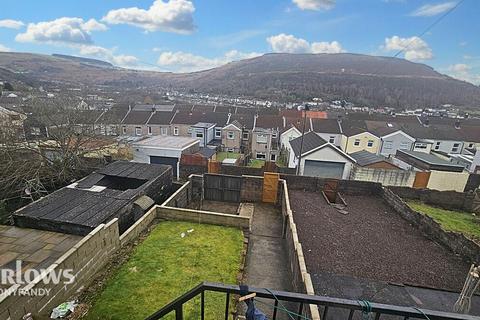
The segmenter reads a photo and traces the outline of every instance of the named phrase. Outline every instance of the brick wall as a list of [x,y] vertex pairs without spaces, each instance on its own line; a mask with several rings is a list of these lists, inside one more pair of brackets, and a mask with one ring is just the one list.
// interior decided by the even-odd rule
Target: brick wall
[[471,262],[476,262],[480,261],[480,246],[473,241],[467,238],[462,234],[443,230],[439,224],[431,218],[413,210],[396,194],[391,190],[387,188],[383,188],[383,197],[385,201],[399,213],[402,217],[421,231],[425,236],[449,249],[455,253],[460,255]]
[[[3,294],[0,298],[0,319],[21,319],[26,313],[31,313],[35,316],[40,315],[49,315],[51,310],[59,304],[68,300],[71,296],[90,284],[96,272],[103,268],[111,256],[120,246],[118,220],[116,218],[107,224],[100,225],[81,240],[77,244],[58,259],[40,275],[26,286],[16,285],[11,288],[10,294]],[[62,280],[60,284],[49,283],[45,284],[44,280],[52,274],[66,269],[72,269],[75,276],[75,281],[70,284],[64,284]],[[50,289],[49,295],[41,296],[24,296],[14,295],[13,292],[18,289],[27,290],[46,289]]]

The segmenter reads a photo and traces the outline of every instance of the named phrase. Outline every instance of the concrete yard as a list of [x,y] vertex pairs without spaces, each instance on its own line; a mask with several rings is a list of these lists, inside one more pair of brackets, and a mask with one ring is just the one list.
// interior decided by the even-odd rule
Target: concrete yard
[[239,205],[238,203],[226,202],[216,201],[204,200],[201,206],[201,210],[207,211],[224,213],[231,214],[237,214],[237,212]]
[[23,270],[28,269],[46,269],[56,260],[75,245],[82,237],[78,236],[39,230],[0,225],[0,269],[5,269],[16,270],[16,260],[22,261],[22,266]]
[[[308,271],[311,275],[316,294],[349,299],[363,299],[380,303],[408,306],[452,312],[452,307],[458,295],[451,292],[460,292],[470,265],[445,248],[423,236],[419,231],[402,218],[379,197],[371,196],[356,196],[344,195],[347,205],[348,214],[344,215],[326,203],[320,193],[292,190],[290,194],[290,201],[306,261]],[[480,302],[476,296],[473,301],[472,314],[480,314]]]

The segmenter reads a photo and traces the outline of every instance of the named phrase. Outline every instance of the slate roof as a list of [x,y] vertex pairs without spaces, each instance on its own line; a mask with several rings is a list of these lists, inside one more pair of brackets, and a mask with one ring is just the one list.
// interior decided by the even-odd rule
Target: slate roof
[[368,132],[368,129],[365,121],[363,120],[357,120],[343,119],[341,123],[340,124],[342,128],[342,132],[347,136],[353,136],[364,132]]
[[251,130],[253,129],[254,121],[254,115],[252,114],[232,114],[230,118],[230,123],[234,122],[232,121],[237,121],[242,124],[241,125],[247,129]]
[[274,115],[259,115],[256,120],[255,128],[272,129],[277,129],[281,130],[284,126],[284,121],[282,116]]
[[157,125],[169,125],[175,113],[174,112],[162,111],[156,111],[151,117],[149,121],[148,119],[148,124]]
[[228,113],[216,112],[211,112],[207,113],[201,112],[187,112],[181,111],[176,113],[171,123],[173,124],[177,124],[194,125],[199,122],[214,123],[218,126],[222,127],[226,125],[228,118]]
[[[314,132],[310,131],[304,135],[303,142],[302,154],[306,153],[327,143],[327,142]],[[296,156],[300,155],[301,144],[302,138],[301,136],[299,137],[294,139],[290,141],[290,144]]]
[[314,132],[321,133],[340,134],[341,132],[339,124],[337,119],[312,119],[312,128]]
[[151,111],[130,111],[123,121],[122,124],[141,125],[142,125],[146,124],[152,113]]
[[358,165],[361,166],[366,166],[377,163],[386,161],[387,163],[387,159],[384,157],[364,150],[353,153],[349,155],[356,160]]

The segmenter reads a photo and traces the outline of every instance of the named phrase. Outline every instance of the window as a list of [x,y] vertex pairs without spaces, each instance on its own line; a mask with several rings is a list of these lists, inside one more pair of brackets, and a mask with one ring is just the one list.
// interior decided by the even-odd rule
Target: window
[[270,160],[274,162],[276,161],[276,154],[271,154]]
[[135,135],[140,136],[142,133],[142,128],[140,127],[135,127]]
[[410,149],[410,143],[408,142],[401,142],[400,147],[400,149],[404,150],[409,149]]
[[257,143],[267,143],[268,138],[266,134],[257,134],[256,137]]
[[228,148],[227,151],[230,152],[234,152],[234,148]]
[[355,139],[354,144],[354,146],[359,146],[360,144],[360,139]]
[[180,135],[179,134],[179,128],[178,127],[174,127],[173,135],[174,134],[176,136]]
[[242,136],[243,138],[243,140],[248,140],[249,138],[249,133],[247,132],[243,132]]
[[474,147],[474,143],[469,143],[468,148],[469,149],[473,149]]
[[436,144],[434,148],[435,150],[439,150],[441,142],[440,144],[440,142],[436,142]]
[[416,149],[427,149],[427,144],[425,143],[417,143],[415,146]]
[[161,130],[161,135],[167,135],[168,131],[169,130],[165,127],[162,127]]
[[32,135],[36,135],[37,136],[41,134],[41,131],[39,127],[32,127],[31,129],[31,133]]
[[393,147],[393,142],[391,141],[384,141],[384,149],[392,149]]
[[264,160],[266,157],[265,153],[259,152],[257,152],[256,155],[256,159],[260,159]]
[[372,146],[373,148],[374,142],[373,140],[372,140],[368,140],[367,145],[367,147],[371,148]]
[[191,134],[192,133],[192,129],[190,126],[187,131],[188,134]]
[[235,133],[232,131],[228,131],[227,134],[227,139],[233,140],[235,137]]
[[122,129],[122,134],[126,135],[125,134],[127,133],[127,129],[126,126],[123,126]]
[[335,141],[335,136],[330,136],[329,139],[329,143],[332,143],[332,145]]
[[215,138],[221,138],[221,129],[219,128],[215,128]]
[[458,143],[454,143],[453,145],[452,152],[458,152],[459,150],[459,148],[460,144]]
[[150,126],[148,126],[148,135],[152,135],[152,127]]
[[278,132],[274,131],[272,133],[272,138],[277,138],[277,133]]
[[202,139],[203,139],[204,135],[203,136],[203,132],[196,132],[196,137]]

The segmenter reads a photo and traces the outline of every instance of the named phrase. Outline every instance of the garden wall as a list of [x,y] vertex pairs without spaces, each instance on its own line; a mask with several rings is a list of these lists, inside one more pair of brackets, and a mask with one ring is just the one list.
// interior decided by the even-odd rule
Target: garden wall
[[355,166],[351,173],[351,179],[353,180],[375,182],[380,183],[385,186],[397,186],[412,187],[415,179],[415,172],[406,170],[394,169],[371,168],[367,168]]
[[480,193],[468,192],[468,193],[452,191],[441,191],[426,189],[418,189],[402,187],[389,187],[389,189],[399,196],[404,199],[418,200],[422,202],[443,208],[449,210],[457,210],[480,213]]
[[[284,237],[286,242],[287,256],[292,277],[293,291],[311,295],[315,295],[310,275],[307,270],[302,247],[298,237],[297,230],[294,220],[292,211],[290,207],[289,197],[287,184],[285,180],[281,180],[281,195],[280,199],[284,226],[283,230]],[[317,306],[313,305],[310,305],[307,311],[308,314],[312,320],[321,320]]]
[[[61,303],[67,301],[73,295],[88,285],[94,279],[94,275],[102,268],[106,265],[111,256],[120,246],[118,220],[114,219],[107,224],[101,224],[81,240],[73,247],[51,265],[41,274],[31,282],[24,286],[17,284],[11,287],[8,293],[5,293],[0,296],[0,319],[21,319],[26,313],[32,313],[34,317],[38,315],[49,315],[52,309]],[[55,274],[67,269],[71,269],[75,279],[72,284],[64,284],[65,278],[61,278],[60,284],[50,283],[45,284],[44,280],[50,278]],[[40,289],[50,289],[49,295],[17,295],[19,289],[25,292]]]
[[387,188],[384,188],[383,196],[384,200],[398,212],[403,218],[416,227],[426,236],[432,240],[442,245],[457,254],[472,262],[480,262],[480,246],[473,241],[467,238],[462,234],[443,230],[439,224],[431,218],[412,209],[396,194],[391,190]]
[[156,218],[156,211],[154,206],[138,220],[120,236],[120,243],[122,247],[134,241],[139,238],[139,237],[144,231],[148,229],[148,228]]

